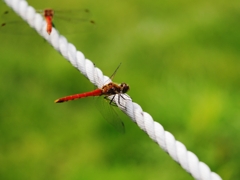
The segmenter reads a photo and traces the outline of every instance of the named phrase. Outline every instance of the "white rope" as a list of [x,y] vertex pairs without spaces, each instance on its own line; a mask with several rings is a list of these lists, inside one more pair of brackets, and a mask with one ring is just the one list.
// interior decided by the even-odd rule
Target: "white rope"
[[[130,100],[125,100],[121,97],[121,105],[124,105],[126,108],[119,107],[122,111],[128,115],[140,128],[148,134],[150,138],[154,141],[166,152],[189,173],[196,179],[203,180],[221,180],[221,177],[217,174],[211,171],[209,167],[204,163],[199,161],[196,155],[189,151],[187,151],[186,147],[180,142],[175,140],[174,136],[170,133],[164,130],[164,128],[157,122],[153,121],[152,117],[148,113],[144,112],[140,106]],[[109,78],[103,75],[102,71],[94,66],[94,65],[90,60],[86,59],[82,53],[76,49],[74,45],[68,42],[66,38],[58,33],[53,27],[53,29],[50,35],[47,34],[46,29],[46,23],[42,16],[36,12],[34,8],[28,5],[28,3],[24,0],[4,0],[8,6],[9,6],[43,37],[58,51],[75,67],[84,75],[94,84],[100,88]],[[118,101],[115,102],[118,104]]]

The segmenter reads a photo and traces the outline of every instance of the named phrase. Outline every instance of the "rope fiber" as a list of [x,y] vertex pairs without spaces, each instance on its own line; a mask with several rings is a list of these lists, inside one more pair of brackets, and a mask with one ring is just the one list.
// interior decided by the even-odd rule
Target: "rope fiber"
[[[184,170],[191,174],[193,178],[201,180],[221,180],[220,176],[214,172],[211,172],[210,168],[204,163],[199,161],[198,157],[193,153],[187,150],[185,146],[180,142],[175,140],[174,136],[169,132],[165,131],[161,124],[153,120],[153,118],[148,113],[144,112],[138,104],[131,101],[130,97],[126,96],[126,98],[121,98],[121,106],[116,99],[116,103],[120,109],[132,119],[142,130],[148,134],[151,139],[155,142],[166,152],[178,163],[179,163]],[[67,41],[65,37],[59,34],[57,30],[54,27],[50,35],[46,32],[46,23],[42,16],[36,12],[34,8],[28,5],[28,3],[24,0],[4,0],[5,3],[10,7],[25,21],[33,28],[37,31],[39,35],[43,37],[67,60],[85,76],[95,85],[99,88],[103,86],[105,81],[109,80],[109,77],[103,75],[102,71],[93,64],[90,60],[86,59],[83,53],[77,50],[75,46]]]

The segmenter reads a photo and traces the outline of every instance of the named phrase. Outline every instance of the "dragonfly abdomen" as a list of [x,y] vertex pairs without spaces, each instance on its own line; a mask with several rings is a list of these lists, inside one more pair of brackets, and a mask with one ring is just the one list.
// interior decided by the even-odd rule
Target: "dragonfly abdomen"
[[96,90],[89,92],[78,94],[72,95],[57,99],[55,102],[56,103],[60,103],[72,100],[83,98],[91,96],[98,96],[102,95],[102,90],[100,89],[96,89]]
[[52,17],[50,16],[46,16],[45,18],[47,25],[46,30],[48,34],[50,34],[52,30]]

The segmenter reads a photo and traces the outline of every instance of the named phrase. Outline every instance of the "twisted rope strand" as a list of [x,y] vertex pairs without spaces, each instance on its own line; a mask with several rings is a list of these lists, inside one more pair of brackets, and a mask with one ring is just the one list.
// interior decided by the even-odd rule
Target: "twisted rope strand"
[[[186,147],[180,142],[175,140],[174,136],[169,132],[165,131],[161,124],[155,122],[149,114],[143,111],[141,107],[137,103],[132,102],[130,98],[126,96],[126,98],[121,98],[121,105],[120,107],[117,100],[116,103],[120,109],[132,119],[142,130],[148,134],[151,139],[155,142],[166,152],[178,163],[180,164],[182,168],[192,175],[195,179],[204,180],[221,180],[221,177],[217,174],[211,171],[208,166],[204,163],[199,161],[196,155],[189,151],[187,151]],[[54,27],[50,35],[46,31],[46,23],[40,14],[36,13],[35,9],[29,5],[25,0],[4,0],[6,4],[10,7],[20,16],[33,28],[43,37],[67,60],[85,76],[94,84],[98,86],[99,88],[103,86],[105,82],[110,79],[108,77],[103,75],[102,71],[94,66],[94,65],[90,60],[86,59],[84,55],[80,51],[76,50],[75,46],[67,41],[65,37],[59,34]],[[124,109],[122,105],[124,105]]]

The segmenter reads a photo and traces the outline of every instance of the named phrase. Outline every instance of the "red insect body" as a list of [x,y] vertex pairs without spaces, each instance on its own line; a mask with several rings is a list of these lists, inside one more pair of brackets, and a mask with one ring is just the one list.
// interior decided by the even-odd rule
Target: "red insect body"
[[47,25],[47,26],[46,30],[48,34],[50,34],[52,30],[52,19],[54,19],[50,16],[46,16],[45,18]]
[[102,95],[102,90],[100,89],[95,89],[97,90],[92,90],[94,91],[78,94],[72,95],[61,98],[56,100],[55,102],[57,103],[66,102],[66,101],[78,99],[87,97],[92,96],[98,96]]

